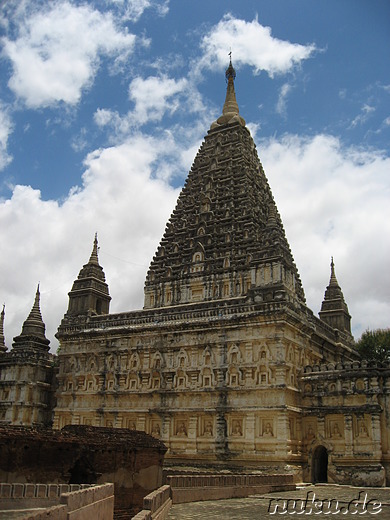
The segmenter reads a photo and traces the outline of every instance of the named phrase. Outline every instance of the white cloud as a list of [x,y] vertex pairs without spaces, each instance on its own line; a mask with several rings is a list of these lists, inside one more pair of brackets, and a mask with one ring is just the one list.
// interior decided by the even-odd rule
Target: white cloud
[[287,106],[287,97],[291,90],[291,86],[287,83],[285,83],[280,89],[279,96],[276,107],[276,112],[280,114],[280,115],[284,117],[286,116]]
[[160,16],[164,16],[168,13],[169,9],[169,0],[163,0],[159,1],[153,0],[109,0],[109,2],[119,10],[122,19],[134,22],[138,21],[146,9],[154,8]]
[[[203,123],[202,118],[205,114],[205,109],[198,91],[186,78],[175,79],[164,76],[150,76],[145,79],[138,76],[131,81],[129,88],[129,99],[134,102],[134,108],[124,115],[112,110],[101,108],[97,109],[94,115],[94,121],[100,128],[107,127],[113,132],[113,138],[125,138],[136,128],[151,122],[160,122],[165,116],[180,115],[184,116],[195,111],[199,121]],[[180,139],[180,135],[189,133],[185,130],[178,132],[173,128],[164,131],[175,134],[176,138]],[[195,124],[191,126],[192,130],[200,125]]]
[[361,113],[353,119],[353,120],[350,125],[350,128],[356,127],[356,126],[364,124],[369,118],[370,114],[371,114],[376,111],[375,107],[371,106],[367,104],[364,104],[361,109]]
[[13,72],[8,84],[15,94],[25,102],[28,107],[34,108],[53,105],[59,102],[74,105],[80,100],[83,90],[90,86],[98,69],[100,56],[109,56],[121,61],[134,47],[135,36],[117,28],[111,13],[103,14],[87,5],[75,6],[66,1],[46,5],[46,10],[30,12],[26,17],[18,19],[18,35],[14,40],[10,36],[2,38],[3,54],[11,61]]
[[227,15],[205,35],[201,45],[204,55],[197,65],[200,69],[205,68],[226,68],[228,49],[232,49],[234,65],[247,64],[254,69],[255,75],[265,70],[271,77],[277,74],[284,74],[290,71],[304,60],[309,58],[316,49],[315,45],[303,45],[281,40],[272,36],[270,27],[262,26],[256,18],[250,22],[235,18],[231,14]]
[[383,156],[379,151],[363,151],[356,148],[344,148],[336,137],[324,135],[308,138],[287,135],[279,141],[275,139],[261,143],[260,156],[270,182],[303,283],[309,306],[315,313],[319,311],[325,288],[329,281],[329,269],[330,257],[334,255],[337,275],[352,316],[352,324],[357,335],[367,328],[387,327],[390,313],[390,276],[388,265],[390,254],[390,219],[386,217],[388,210],[390,158]]
[[8,139],[13,130],[13,125],[9,113],[8,109],[0,102],[0,171],[3,169],[11,162],[12,158],[7,149]]
[[73,150],[77,152],[80,152],[88,148],[88,133],[87,128],[83,127],[82,127],[78,133],[77,135],[73,136],[70,143]]
[[165,77],[149,77],[145,79],[137,77],[132,80],[129,89],[129,96],[131,100],[135,102],[135,109],[133,113],[134,118],[141,124],[150,121],[160,121],[166,111],[172,113],[179,107],[179,99],[177,94],[182,93],[185,89],[187,85],[187,80],[183,79],[177,80]]

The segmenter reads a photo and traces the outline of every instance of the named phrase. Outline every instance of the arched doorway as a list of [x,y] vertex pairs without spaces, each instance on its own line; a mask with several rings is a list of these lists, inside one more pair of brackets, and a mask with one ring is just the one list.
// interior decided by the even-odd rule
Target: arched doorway
[[328,480],[328,454],[327,449],[323,446],[318,446],[315,450],[313,454],[312,461],[312,483],[326,483]]

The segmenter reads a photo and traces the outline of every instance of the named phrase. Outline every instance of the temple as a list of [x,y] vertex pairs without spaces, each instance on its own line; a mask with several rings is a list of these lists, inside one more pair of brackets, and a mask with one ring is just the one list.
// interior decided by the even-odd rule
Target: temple
[[[383,485],[390,470],[390,415],[389,410],[390,368],[360,362],[351,333],[351,318],[336,276],[332,257],[330,279],[318,318],[307,306],[303,288],[276,204],[253,140],[239,111],[235,90],[235,71],[231,62],[226,72],[227,90],[221,116],[212,123],[200,147],[149,268],[144,285],[144,309],[114,314],[108,312],[111,298],[99,260],[96,235],[89,261],[83,266],[69,294],[69,306],[57,331],[59,343],[56,404],[53,410],[53,427],[58,430],[69,424],[101,426],[142,430],[162,440],[167,448],[166,463],[174,468],[195,467],[270,472],[292,472],[297,481],[324,481],[362,485]],[[0,345],[0,374],[3,387],[8,362],[33,330],[25,325],[10,354]],[[36,350],[43,355],[45,344],[36,310],[34,322]],[[11,419],[3,392],[3,421]]]

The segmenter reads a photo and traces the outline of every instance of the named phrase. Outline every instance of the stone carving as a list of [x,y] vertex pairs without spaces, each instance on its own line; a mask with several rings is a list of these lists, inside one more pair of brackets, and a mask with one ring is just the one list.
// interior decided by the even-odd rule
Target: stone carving
[[313,440],[315,437],[315,433],[313,428],[312,425],[309,425],[307,430],[306,433],[306,439],[309,441]]
[[160,425],[157,423],[153,423],[152,432],[151,430],[151,435],[156,438],[160,438],[161,434]]
[[365,419],[360,419],[358,423],[358,436],[361,438],[368,438],[369,434],[368,433],[368,429],[364,420]]
[[263,437],[272,437],[274,436],[273,429],[270,422],[267,421],[265,424],[263,431]]
[[333,424],[331,432],[331,437],[334,438],[341,438],[342,435],[341,434],[340,428],[338,423],[337,422]]
[[242,436],[242,421],[240,420],[233,420],[232,425],[232,430],[231,434],[236,437],[238,436]]
[[203,436],[208,437],[214,436],[213,435],[213,426],[211,420],[207,420],[205,423],[204,427]]
[[187,429],[186,425],[184,421],[180,421],[178,424],[176,431],[176,435],[180,437],[187,437]]

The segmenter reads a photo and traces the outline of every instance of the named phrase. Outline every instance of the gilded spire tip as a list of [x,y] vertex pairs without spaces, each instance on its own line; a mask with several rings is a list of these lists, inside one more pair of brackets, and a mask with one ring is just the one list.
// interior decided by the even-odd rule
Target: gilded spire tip
[[229,54],[228,53],[230,59],[228,68],[226,69],[225,74],[226,81],[228,82],[230,78],[232,78],[234,82],[235,77],[236,79],[236,72],[232,64],[232,51],[230,51]]
[[225,76],[227,84],[227,88],[225,102],[222,111],[222,115],[215,121],[211,125],[210,129],[212,130],[226,124],[234,124],[239,123],[240,125],[245,127],[245,121],[239,114],[239,108],[237,103],[235,91],[234,82],[236,75],[235,69],[232,64],[231,52],[230,50],[229,54],[230,60],[229,65],[225,72]]

